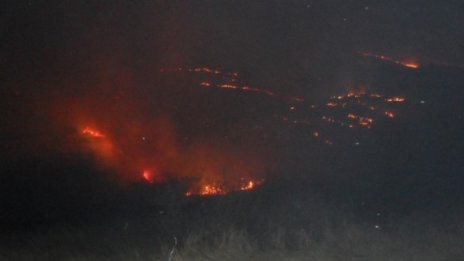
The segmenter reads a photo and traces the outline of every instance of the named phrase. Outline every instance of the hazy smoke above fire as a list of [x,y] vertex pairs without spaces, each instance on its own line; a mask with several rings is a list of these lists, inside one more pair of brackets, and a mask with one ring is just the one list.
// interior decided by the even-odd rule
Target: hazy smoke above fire
[[[214,96],[204,97],[203,93],[197,93],[196,86],[188,79],[183,80],[176,77],[163,80],[157,71],[152,72],[151,79],[143,83],[132,73],[123,66],[108,65],[108,69],[99,71],[95,81],[82,86],[78,83],[72,88],[84,90],[77,95],[58,96],[50,102],[52,110],[51,117],[62,126],[68,126],[68,143],[74,146],[70,149],[77,152],[94,156],[102,166],[110,169],[116,173],[120,181],[126,184],[145,180],[149,182],[163,182],[173,179],[185,179],[198,186],[202,184],[220,186],[222,190],[240,189],[251,181],[256,183],[263,178],[266,171],[273,163],[265,158],[269,151],[264,150],[248,126],[241,123],[237,115],[243,112],[232,107],[240,103],[235,101],[228,103],[221,100],[222,106],[213,101]],[[212,112],[209,102],[213,104]],[[218,119],[218,115],[225,118]]]

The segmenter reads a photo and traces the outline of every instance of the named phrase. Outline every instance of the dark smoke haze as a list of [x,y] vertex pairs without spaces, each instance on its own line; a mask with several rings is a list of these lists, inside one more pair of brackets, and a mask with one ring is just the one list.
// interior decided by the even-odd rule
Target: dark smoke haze
[[[369,88],[371,71],[365,67],[360,73],[356,60],[360,51],[370,51],[422,62],[461,65],[463,58],[464,20],[463,3],[456,1],[343,1],[122,1],[12,1],[4,4],[0,18],[2,40],[0,46],[2,89],[1,145],[6,147],[5,154],[21,155],[55,153],[62,151],[69,153],[93,153],[104,166],[121,173],[122,180],[137,180],[147,170],[161,180],[172,174],[177,177],[206,176],[216,180],[215,175],[227,176],[238,173],[245,178],[260,178],[277,162],[287,160],[279,138],[270,141],[267,136],[278,136],[282,133],[269,133],[270,123],[265,120],[256,122],[250,109],[265,111],[268,105],[258,100],[238,100],[238,96],[227,98],[192,91],[188,79],[166,77],[159,72],[161,68],[206,66],[227,71],[237,71],[245,81],[288,96],[301,96],[308,99],[327,96],[347,90]],[[104,133],[105,138],[94,140],[82,137],[81,133],[88,126]]]

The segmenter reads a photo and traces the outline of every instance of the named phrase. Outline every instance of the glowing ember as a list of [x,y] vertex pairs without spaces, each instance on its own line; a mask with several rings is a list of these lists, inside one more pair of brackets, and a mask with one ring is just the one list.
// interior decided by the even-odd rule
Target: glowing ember
[[401,62],[402,65],[406,67],[414,69],[418,69],[419,68],[419,64],[415,63],[413,63]]
[[200,85],[204,87],[209,87],[212,85],[208,82],[201,82],[201,84]]
[[245,92],[254,92],[277,98],[283,100],[290,102],[300,103],[305,101],[302,97],[289,97],[283,96],[268,90],[256,87],[247,86],[243,86],[236,84],[230,84],[237,82],[237,78],[240,74],[233,72],[221,72],[221,71],[205,67],[195,68],[180,68],[170,69],[163,68],[159,71],[163,73],[174,72],[183,72],[200,73],[208,75],[216,79],[215,83],[212,81],[202,81],[200,84],[201,87],[213,87],[225,89],[230,89],[237,90]]
[[152,172],[147,170],[144,170],[142,176],[144,180],[150,183],[153,183],[154,181],[154,176]]
[[240,190],[244,191],[245,190],[250,190],[254,188],[255,188],[255,183],[253,181],[249,181],[248,183],[240,188]]
[[346,116],[351,119],[356,119],[360,117],[358,116],[357,116],[351,113],[350,113]]
[[390,97],[392,98],[387,98],[386,101],[389,102],[393,102],[400,103],[405,101],[405,98],[403,97]]
[[[197,68],[193,69],[193,71],[198,72],[203,72],[211,74],[219,74],[222,73],[218,70],[215,70],[205,67],[201,68]],[[189,71],[192,71],[192,69],[189,69]]]
[[394,118],[395,116],[393,112],[386,111],[385,114],[388,118]]
[[227,193],[221,188],[217,186],[213,185],[203,185],[200,190],[199,195],[205,196],[212,195],[222,195]]
[[105,137],[102,133],[96,130],[89,127],[87,127],[82,130],[82,134],[93,137],[97,138],[101,138]]
[[223,88],[234,89],[238,89],[239,87],[235,85],[229,84],[221,84],[223,85],[219,85],[218,87]]

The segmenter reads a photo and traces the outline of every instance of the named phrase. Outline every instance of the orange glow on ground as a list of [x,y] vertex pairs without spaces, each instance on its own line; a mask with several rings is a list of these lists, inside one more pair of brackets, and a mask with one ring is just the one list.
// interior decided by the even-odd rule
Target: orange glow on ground
[[165,73],[178,73],[185,72],[202,74],[212,76],[221,76],[222,80],[214,82],[215,81],[202,81],[198,84],[202,87],[212,87],[224,89],[231,89],[246,92],[253,92],[262,94],[273,97],[290,102],[294,102],[299,103],[304,102],[304,98],[300,97],[291,97],[280,95],[271,91],[262,88],[242,85],[234,84],[230,84],[237,82],[239,74],[235,72],[223,72],[223,71],[206,67],[188,68],[184,68],[181,67],[173,69],[165,68],[160,69],[160,72]]
[[384,61],[393,63],[401,66],[406,68],[413,69],[417,69],[421,66],[418,63],[409,61],[399,60],[393,58],[385,55],[381,55],[367,52],[359,52],[362,56],[374,58]]
[[406,67],[414,69],[418,69],[419,68],[419,64],[415,63],[413,63],[401,62],[402,65]]

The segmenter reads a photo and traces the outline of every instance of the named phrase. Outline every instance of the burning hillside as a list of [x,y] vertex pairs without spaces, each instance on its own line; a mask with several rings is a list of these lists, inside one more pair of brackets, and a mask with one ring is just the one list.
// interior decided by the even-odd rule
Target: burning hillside
[[[378,123],[394,120],[406,101],[405,97],[387,96],[376,93],[349,93],[331,97],[322,101],[310,101],[301,97],[293,97],[279,94],[266,88],[247,85],[236,72],[226,72],[205,67],[191,68],[161,69],[161,74],[169,77],[188,76],[181,85],[194,89],[184,91],[177,86],[176,95],[170,97],[161,91],[156,94],[162,97],[151,101],[146,93],[140,93],[130,85],[130,77],[126,75],[122,84],[110,91],[103,89],[60,105],[58,110],[71,112],[64,121],[73,126],[79,141],[79,151],[92,154],[106,167],[117,173],[123,183],[144,182],[155,184],[176,180],[186,181],[188,185],[184,195],[222,195],[234,191],[251,190],[265,182],[265,174],[277,163],[269,156],[273,145],[268,140],[275,126],[291,124],[306,135],[294,137],[295,139],[318,140],[330,146],[338,145],[340,136],[333,133],[341,132],[355,143],[357,135],[364,135]],[[251,115],[243,112],[245,103],[249,111],[268,103],[279,104],[268,114],[257,113]],[[223,126],[221,117],[227,117],[229,128]],[[189,99],[190,107],[182,108],[184,99]],[[228,96],[235,97],[226,102]]]
[[166,69],[164,68],[159,71],[162,73],[194,73],[202,75],[206,78],[198,84],[200,87],[209,88],[228,89],[235,90],[246,93],[248,92],[252,93],[256,93],[264,95],[284,101],[291,102],[298,102],[296,103],[304,102],[304,98],[300,97],[289,97],[278,94],[270,90],[264,88],[260,88],[255,86],[250,86],[245,84],[241,84],[238,73],[234,72],[223,72],[219,70],[206,67],[188,68],[184,68],[181,67],[173,69]]
[[352,140],[358,135],[367,135],[366,131],[375,127],[376,124],[380,122],[384,123],[389,120],[393,120],[395,116],[402,108],[406,100],[404,97],[389,97],[376,93],[355,93],[351,92],[346,94],[332,97],[320,103],[309,104],[291,105],[286,113],[281,115],[276,116],[284,122],[290,123],[305,129],[310,137],[320,139],[325,143],[333,146],[335,137],[331,134],[335,130],[340,129],[339,132],[351,133]]
[[416,61],[410,60],[401,60],[395,59],[386,55],[378,54],[367,52],[359,52],[359,54],[365,57],[373,58],[382,61],[391,63],[410,69],[417,69],[421,66]]
[[[158,137],[150,135],[141,136],[140,140],[128,142],[132,138],[104,133],[96,128],[85,127],[81,132],[84,144],[87,148],[108,167],[120,172],[126,181],[131,182],[142,180],[153,184],[166,182],[172,180],[188,180],[190,184],[186,195],[221,195],[233,191],[251,190],[263,182],[260,176],[263,172],[259,159],[253,157],[245,158],[246,152],[241,156],[239,152],[228,151],[204,144],[179,145],[173,136],[167,139],[170,134],[166,133]],[[158,122],[159,126],[169,123],[166,122]],[[129,136],[131,133],[123,133]]]
[[278,100],[282,105],[281,110],[274,113],[273,117],[287,123],[302,127],[308,133],[307,137],[317,138],[329,145],[334,145],[334,140],[333,135],[329,134],[330,130],[324,132],[324,130],[337,128],[350,129],[354,131],[365,129],[366,130],[373,128],[376,123],[394,119],[397,114],[401,109],[406,101],[406,98],[401,96],[387,96],[379,93],[359,92],[349,92],[345,94],[334,96],[322,101],[310,101],[302,97],[292,97],[278,94],[265,88],[255,86],[251,87],[243,83],[239,77],[238,73],[231,73],[209,68],[202,67],[198,68],[161,69],[161,73],[181,73],[198,74],[202,77],[196,79],[198,88],[207,88],[227,91],[228,90],[244,94],[255,94],[260,95],[267,99]]

